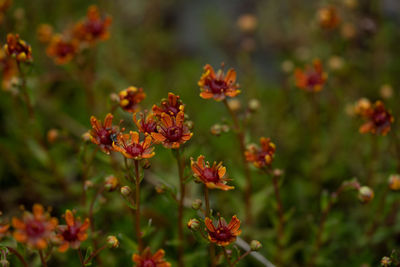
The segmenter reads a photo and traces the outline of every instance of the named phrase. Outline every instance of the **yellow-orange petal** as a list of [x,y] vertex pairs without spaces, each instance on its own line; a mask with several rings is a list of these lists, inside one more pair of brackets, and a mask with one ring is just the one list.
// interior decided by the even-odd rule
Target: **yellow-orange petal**
[[75,223],[74,217],[73,213],[69,210],[67,209],[65,213],[65,220],[68,226],[73,226]]
[[68,242],[64,242],[58,249],[59,252],[63,253],[67,251],[69,247],[69,243]]

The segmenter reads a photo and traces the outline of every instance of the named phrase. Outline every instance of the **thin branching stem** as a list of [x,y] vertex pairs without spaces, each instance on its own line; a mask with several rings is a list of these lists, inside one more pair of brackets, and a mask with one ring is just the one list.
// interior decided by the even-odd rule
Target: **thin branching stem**
[[141,180],[140,177],[139,164],[139,160],[134,160],[135,170],[135,178],[136,192],[135,196],[136,198],[136,202],[135,207],[136,205],[135,213],[135,217],[136,221],[135,226],[139,251],[141,253],[143,248],[142,241],[142,239],[140,227],[140,184]]
[[[210,217],[211,209],[210,211],[209,193],[207,186],[204,186],[204,193],[205,203],[206,209],[205,207],[204,213],[205,217]],[[216,266],[215,257],[215,245],[212,243],[210,243],[209,248],[210,261],[210,265],[213,267]]]
[[179,267],[183,267],[184,265],[183,257],[184,255],[184,237],[183,218],[184,202],[185,194],[184,173],[184,162],[182,159],[181,150],[180,148],[176,150],[176,156],[178,168],[179,178],[180,192],[180,196],[178,206],[178,237],[179,241],[178,248],[178,265]]

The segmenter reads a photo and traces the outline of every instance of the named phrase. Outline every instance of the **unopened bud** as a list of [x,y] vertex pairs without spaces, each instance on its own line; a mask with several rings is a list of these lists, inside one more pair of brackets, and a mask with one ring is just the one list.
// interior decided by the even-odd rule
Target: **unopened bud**
[[224,124],[220,126],[222,127],[221,128],[222,132],[226,133],[229,132],[230,128],[229,125],[225,124]]
[[251,112],[255,112],[260,108],[260,104],[259,100],[254,98],[255,99],[251,99],[248,103],[248,107]]
[[86,133],[82,134],[82,139],[86,142],[90,140],[90,136],[91,136],[89,132],[84,132]]
[[392,264],[392,260],[388,257],[386,256],[382,258],[381,261],[381,266],[386,267],[390,266]]
[[370,187],[366,186],[363,186],[359,188],[359,191],[358,196],[359,200],[363,203],[367,203],[371,201],[374,197],[374,193],[372,189]]
[[112,175],[105,177],[105,186],[106,190],[111,191],[113,191],[118,187],[119,183],[118,179],[113,175]]
[[393,174],[389,176],[389,187],[391,190],[396,191],[400,190],[400,175],[398,174]]
[[195,199],[192,203],[192,208],[195,210],[197,210],[201,208],[202,206],[202,200],[200,199]]
[[121,187],[120,191],[122,195],[126,197],[130,195],[132,191],[130,187],[128,186],[124,186],[122,187]]
[[108,236],[107,239],[107,243],[110,248],[117,248],[119,246],[119,242],[117,238],[114,236]]
[[190,230],[197,231],[199,229],[200,225],[200,221],[196,219],[190,219],[187,224],[187,226]]
[[228,105],[231,110],[234,111],[238,111],[241,107],[241,102],[237,99],[232,99],[228,101]]
[[275,169],[273,170],[273,174],[275,177],[279,177],[283,175],[283,171],[280,169]]
[[262,244],[257,240],[252,240],[250,244],[250,249],[253,251],[257,251],[262,248]]
[[219,124],[214,124],[211,128],[210,130],[211,134],[216,135],[214,136],[219,136],[221,133],[221,125]]

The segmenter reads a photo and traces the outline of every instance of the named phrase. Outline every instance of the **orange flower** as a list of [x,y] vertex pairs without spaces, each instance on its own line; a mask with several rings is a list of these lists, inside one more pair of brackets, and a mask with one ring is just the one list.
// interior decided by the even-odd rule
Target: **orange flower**
[[10,90],[12,86],[12,82],[13,78],[18,76],[18,70],[16,62],[11,58],[7,56],[6,55],[4,50],[0,50],[0,67],[2,71],[2,88],[5,90]]
[[334,29],[338,26],[340,22],[340,18],[336,8],[333,6],[327,6],[329,7],[325,7],[318,10],[318,17],[321,27],[328,29]]
[[391,129],[391,125],[394,121],[394,117],[392,116],[391,112],[386,109],[384,105],[381,101],[377,101],[372,105],[363,112],[365,113],[361,115],[368,121],[362,125],[359,129],[360,133],[366,133],[371,132],[369,133],[375,134],[386,135]]
[[9,227],[10,225],[8,224],[4,224],[6,225],[0,225],[0,242],[2,238],[8,233]]
[[155,254],[152,254],[149,247],[145,248],[147,249],[144,249],[141,255],[137,254],[133,254],[132,259],[135,264],[136,262],[136,267],[169,267],[172,265],[169,263],[164,260],[165,252],[163,249],[159,249]]
[[87,217],[82,224],[80,218],[75,219],[73,214],[70,210],[66,210],[65,215],[65,220],[68,225],[61,225],[57,227],[59,233],[57,236],[61,243],[58,249],[61,253],[67,251],[69,247],[75,249],[79,248],[81,242],[87,239],[87,235],[86,230],[90,227],[90,222]]
[[112,21],[110,16],[102,17],[97,6],[93,5],[88,8],[87,16],[86,20],[77,23],[73,31],[74,37],[81,41],[85,41],[91,43],[101,40],[106,40],[109,38],[109,34],[108,29]]
[[206,229],[208,233],[208,238],[210,242],[215,243],[220,246],[226,246],[230,244],[236,240],[237,236],[241,234],[241,230],[239,230],[240,226],[240,221],[235,214],[232,218],[229,224],[227,224],[224,218],[219,218],[217,227],[214,226],[213,222],[210,218],[206,217],[205,220]]
[[90,137],[90,140],[95,144],[99,146],[104,153],[109,154],[113,149],[113,139],[117,138],[118,131],[117,127],[112,125],[113,115],[108,113],[105,118],[103,125],[100,120],[93,116],[91,116],[90,120],[92,127],[92,131],[91,129],[89,133]]
[[139,133],[131,131],[129,134],[119,134],[117,138],[117,142],[114,142],[113,145],[114,150],[123,154],[127,158],[138,160],[152,157],[155,155],[154,148],[150,145],[152,145],[152,137],[148,134],[142,142],[139,141]]
[[322,65],[319,59],[315,59],[313,63],[313,67],[307,66],[305,70],[299,69],[298,67],[295,71],[295,74],[296,86],[303,90],[310,92],[320,92],[327,78],[327,74],[323,71]]
[[33,60],[32,55],[31,46],[28,44],[23,40],[21,40],[18,34],[14,34],[16,35],[10,33],[10,34],[7,35],[7,42],[4,46],[4,49],[7,55],[11,57],[15,57],[18,62],[29,62]]
[[141,132],[147,135],[151,135],[152,132],[157,132],[157,123],[154,118],[154,115],[152,114],[151,113],[146,116],[146,112],[142,113],[139,113],[140,118],[141,119],[137,120],[137,114],[136,112],[133,116],[133,120],[138,128],[139,132]]
[[184,112],[180,111],[175,117],[171,116],[166,113],[162,113],[159,125],[157,127],[157,133],[154,132],[150,134],[156,142],[162,143],[164,147],[169,148],[176,149],[178,148],[187,141],[190,140],[193,135],[190,131],[188,127],[184,123]]
[[214,71],[213,67],[208,64],[204,68],[204,72],[201,77],[198,83],[201,91],[200,96],[204,99],[208,99],[213,98],[217,101],[223,100],[227,97],[233,97],[237,96],[240,92],[238,89],[239,85],[236,83],[236,71],[233,69],[229,69],[226,76],[221,68],[216,74]]
[[270,165],[274,157],[275,152],[276,148],[275,144],[271,142],[270,138],[261,137],[260,140],[261,148],[260,148],[253,144],[248,146],[247,150],[245,151],[245,155],[246,159],[248,162],[252,162],[255,167],[259,168],[263,168]]
[[155,105],[154,104],[152,109],[154,114],[160,118],[162,113],[166,113],[172,116],[176,116],[177,115],[179,111],[184,111],[184,106],[179,96],[174,94],[170,92],[169,94],[168,92],[168,99],[162,99],[161,104],[160,106]]
[[68,63],[70,60],[74,58],[78,51],[78,47],[79,45],[77,41],[75,40],[68,40],[62,37],[62,36],[58,34],[54,36],[53,36],[46,50],[46,52],[48,56],[53,58],[55,62],[55,63],[60,65]]
[[44,211],[43,205],[38,204],[33,205],[33,213],[25,211],[21,219],[14,217],[12,219],[12,225],[15,229],[13,235],[16,241],[22,243],[26,244],[31,247],[37,249],[45,249],[50,241],[54,236],[54,230],[56,229],[58,222],[56,218],[51,217],[49,213]]
[[145,99],[146,95],[143,91],[143,89],[141,88],[137,88],[133,86],[131,86],[124,90],[123,90],[119,93],[120,103],[121,108],[128,112],[132,112],[132,113],[136,112],[138,108],[138,104]]
[[191,158],[191,167],[195,177],[201,182],[205,184],[208,188],[213,189],[217,188],[225,191],[233,189],[235,187],[226,185],[226,181],[231,180],[224,177],[226,172],[226,167],[222,166],[222,162],[218,163],[214,162],[211,168],[209,162],[204,161],[205,156],[201,155],[197,159],[197,163]]

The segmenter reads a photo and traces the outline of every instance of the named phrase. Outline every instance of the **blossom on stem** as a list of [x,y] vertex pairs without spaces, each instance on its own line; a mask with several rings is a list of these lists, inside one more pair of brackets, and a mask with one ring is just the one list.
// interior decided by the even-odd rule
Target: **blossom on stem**
[[184,111],[184,106],[181,100],[180,101],[180,96],[176,95],[173,93],[169,92],[168,95],[168,99],[162,99],[161,102],[160,106],[154,105],[153,104],[152,110],[155,115],[159,117],[161,117],[161,113],[166,113],[170,115],[171,116],[177,116],[177,115],[180,111]]
[[113,142],[113,146],[114,150],[123,154],[127,158],[138,160],[143,159],[150,158],[155,155],[154,148],[152,145],[152,137],[149,135],[145,136],[144,140],[140,142],[139,137],[140,137],[138,132],[129,131],[131,132],[128,134],[122,134],[122,133],[117,136],[117,142]]
[[386,109],[382,101],[376,101],[374,104],[364,110],[364,111],[361,115],[366,121],[359,129],[359,133],[367,133],[369,132],[373,134],[377,134],[385,136],[391,129],[391,125],[394,121],[394,118],[389,110]]
[[327,75],[323,70],[321,62],[318,58],[313,62],[313,66],[306,66],[305,70],[298,68],[296,68],[294,73],[295,77],[296,86],[301,89],[305,91],[312,92],[318,92],[322,90],[324,84],[325,84],[327,77]]
[[261,148],[253,144],[249,145],[246,150],[245,153],[246,160],[253,163],[253,165],[257,168],[263,168],[270,165],[271,164],[275,154],[276,148],[275,144],[271,142],[270,138],[261,137],[260,140]]
[[108,113],[105,118],[103,123],[94,116],[91,117],[90,120],[92,126],[92,130],[89,131],[90,139],[93,143],[99,146],[104,153],[109,154],[113,149],[113,139],[117,136],[118,132],[117,127],[112,125],[113,115]]
[[73,249],[78,249],[82,241],[84,241],[87,239],[88,235],[86,232],[90,225],[90,222],[88,218],[85,219],[83,223],[82,223],[80,218],[75,218],[73,213],[69,210],[66,210],[65,217],[66,225],[60,225],[57,227],[58,233],[57,237],[60,241],[60,245],[58,249],[61,253],[67,251],[70,246]]
[[206,217],[205,220],[206,229],[208,233],[208,238],[210,242],[215,243],[220,246],[226,246],[236,241],[237,236],[241,234],[241,230],[239,230],[240,226],[240,221],[235,214],[228,225],[224,218],[219,218],[218,221],[217,226],[214,225],[212,219]]
[[143,133],[147,135],[151,135],[152,132],[157,132],[157,123],[154,117],[154,114],[150,113],[146,115],[146,112],[140,112],[139,115],[140,119],[137,119],[137,113],[133,114],[133,120],[136,125],[138,128],[139,132]]
[[135,113],[138,109],[138,104],[144,100],[146,96],[146,94],[144,93],[142,88],[138,88],[133,86],[131,86],[126,89],[119,92],[119,103],[122,109],[126,110],[124,111]]
[[230,190],[235,188],[232,186],[228,186],[225,182],[231,179],[224,178],[226,171],[226,167],[222,166],[222,162],[218,163],[218,165],[215,161],[211,167],[208,161],[206,163],[204,160],[205,156],[201,155],[197,158],[197,162],[191,159],[191,167],[195,177],[200,182],[204,183],[208,188],[213,189],[220,189],[225,191]]
[[65,64],[72,60],[78,52],[79,44],[75,39],[70,40],[66,39],[66,38],[59,34],[57,34],[52,37],[50,42],[46,50],[47,55],[52,58],[53,58],[54,62],[59,65]]
[[340,22],[340,17],[337,10],[334,6],[328,6],[326,7],[320,8],[318,11],[318,16],[319,22],[322,28],[329,29],[331,30],[337,28]]
[[136,265],[136,267],[169,267],[172,265],[164,259],[165,254],[165,252],[163,249],[159,249],[156,253],[152,254],[149,247],[146,247],[140,255],[138,254],[133,254],[132,259],[133,261]]
[[31,46],[21,39],[20,38],[18,34],[13,34],[9,33],[7,36],[7,41],[5,45],[4,46],[4,50],[7,56],[8,56],[15,58],[18,62],[29,62],[33,60]]

